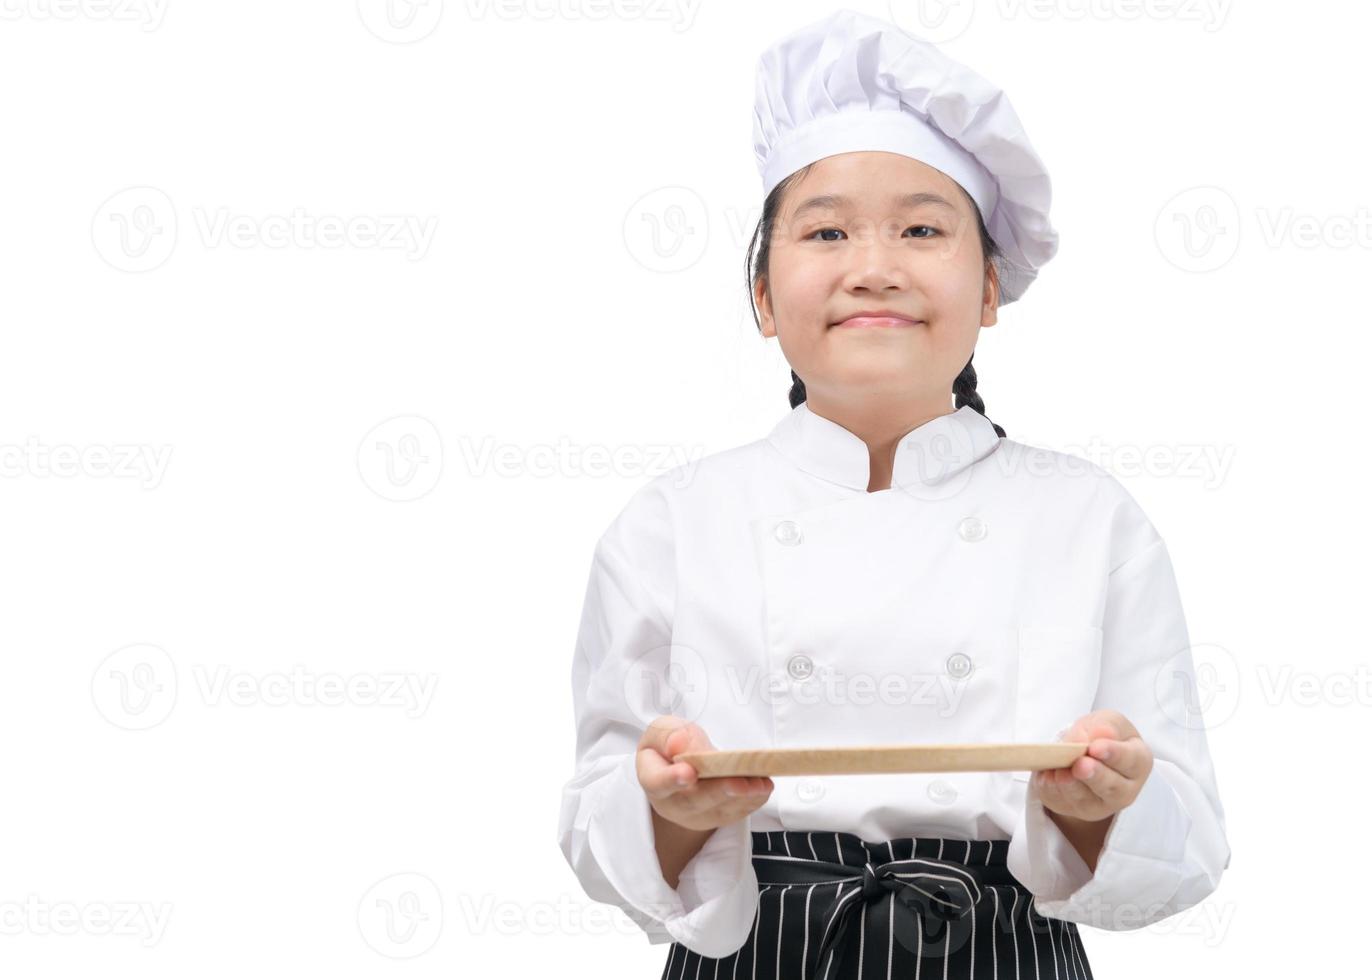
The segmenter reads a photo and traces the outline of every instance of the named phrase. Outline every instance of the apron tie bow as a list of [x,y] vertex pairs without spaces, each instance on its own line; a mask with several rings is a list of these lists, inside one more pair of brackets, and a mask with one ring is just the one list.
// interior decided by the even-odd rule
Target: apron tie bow
[[825,980],[835,953],[841,953],[850,935],[852,923],[864,914],[877,915],[892,922],[894,938],[912,952],[933,958],[945,956],[961,948],[970,934],[970,913],[981,896],[981,887],[972,867],[954,862],[918,857],[875,864],[869,861],[861,867],[775,855],[753,854],[760,884],[776,885],[840,884],[837,898],[825,919],[811,974]]

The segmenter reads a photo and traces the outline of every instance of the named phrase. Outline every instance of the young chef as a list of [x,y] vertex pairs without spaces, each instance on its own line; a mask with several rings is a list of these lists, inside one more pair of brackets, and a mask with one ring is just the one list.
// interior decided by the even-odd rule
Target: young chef
[[[780,40],[759,61],[753,136],[766,197],[749,274],[763,337],[776,337],[792,369],[791,409],[765,437],[658,476],[634,494],[595,546],[572,670],[577,766],[561,797],[559,845],[590,898],[619,906],[656,943],[672,943],[663,976],[892,977],[1092,976],[1076,924],[1116,930],[1143,927],[1196,904],[1214,890],[1230,860],[1221,803],[1196,700],[1188,634],[1167,547],[1137,503],[1108,472],[1079,458],[1015,442],[987,417],[971,361],[980,328],[995,325],[998,306],[1019,298],[1056,249],[1048,177],[1003,91],[926,43],[874,18],[843,10]],[[1089,742],[1072,767],[1048,771],[702,779],[676,755],[693,749],[1040,741]]]

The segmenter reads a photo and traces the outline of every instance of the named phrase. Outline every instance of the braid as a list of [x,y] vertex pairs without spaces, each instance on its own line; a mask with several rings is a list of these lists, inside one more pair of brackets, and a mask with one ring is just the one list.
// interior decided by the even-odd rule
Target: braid
[[[970,406],[985,418],[985,408],[983,400],[976,390],[977,386],[977,375],[973,365],[974,354],[954,381],[953,388],[956,408]],[[1006,433],[1001,426],[992,422],[993,427],[999,437],[1004,438]]]

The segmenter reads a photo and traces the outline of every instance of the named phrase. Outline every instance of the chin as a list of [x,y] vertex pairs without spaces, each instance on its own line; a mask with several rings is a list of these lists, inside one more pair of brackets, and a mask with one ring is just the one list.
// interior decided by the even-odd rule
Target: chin
[[834,381],[840,386],[865,389],[870,392],[888,391],[908,395],[921,376],[927,371],[927,367],[915,362],[908,365],[893,365],[888,361],[880,364],[866,365],[846,365],[841,371],[835,372]]

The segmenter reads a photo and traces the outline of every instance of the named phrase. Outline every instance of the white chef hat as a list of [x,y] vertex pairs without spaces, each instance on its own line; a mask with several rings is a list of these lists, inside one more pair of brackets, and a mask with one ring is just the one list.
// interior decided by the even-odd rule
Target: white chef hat
[[941,171],[960,184],[977,204],[990,235],[1005,254],[996,260],[1002,306],[1018,298],[1057,249],[1057,236],[1047,216],[1051,199],[1050,179],[1004,92],[927,41],[909,35],[896,25],[849,10],[840,10],[785,37],[763,53],[758,62],[754,124],[754,147],[766,197],[782,179],[821,158],[850,151],[882,150],[915,158]]

